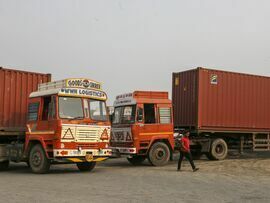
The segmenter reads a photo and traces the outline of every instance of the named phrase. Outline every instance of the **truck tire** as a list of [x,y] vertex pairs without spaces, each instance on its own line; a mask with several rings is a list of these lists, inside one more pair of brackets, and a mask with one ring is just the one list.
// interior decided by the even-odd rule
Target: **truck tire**
[[1,161],[0,164],[0,171],[4,171],[8,169],[9,167],[9,161],[7,160],[5,161]]
[[205,154],[209,160],[222,160],[226,158],[228,153],[228,148],[227,144],[223,139],[219,138],[217,139],[215,139],[211,144],[210,152]]
[[96,166],[96,162],[79,162],[81,163],[77,163],[77,165],[78,169],[82,172],[92,171],[95,167]]
[[167,164],[170,158],[171,154],[170,155],[170,150],[167,144],[166,144],[162,142],[155,142],[151,147],[148,153],[148,159],[150,163],[154,166],[163,166]]
[[139,165],[147,158],[144,156],[138,156],[136,155],[130,158],[127,158],[127,159],[129,162],[130,163],[135,166]]
[[45,152],[43,148],[40,144],[37,144],[33,146],[30,151],[29,162],[30,167],[33,173],[41,174],[48,173],[50,168],[50,161],[47,157]]

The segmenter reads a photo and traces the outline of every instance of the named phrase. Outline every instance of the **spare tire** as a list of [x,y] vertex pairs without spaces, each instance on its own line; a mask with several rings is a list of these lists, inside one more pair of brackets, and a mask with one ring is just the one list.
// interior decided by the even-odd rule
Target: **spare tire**
[[219,138],[214,140],[213,141],[211,144],[210,152],[206,154],[206,155],[209,160],[222,160],[226,158],[228,153],[228,148],[227,144],[223,139]]

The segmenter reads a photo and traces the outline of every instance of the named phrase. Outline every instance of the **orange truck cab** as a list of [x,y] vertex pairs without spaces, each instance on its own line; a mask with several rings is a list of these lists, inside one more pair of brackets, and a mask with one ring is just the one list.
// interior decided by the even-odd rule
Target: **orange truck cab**
[[174,146],[172,106],[171,100],[168,99],[168,92],[136,91],[134,92],[117,96],[114,105],[114,113],[112,121],[112,131],[110,145],[114,156],[126,156],[129,162],[134,165],[140,164],[142,162],[147,158],[152,165],[157,166],[162,166],[166,164],[172,156]]
[[34,173],[44,173],[48,172],[51,164],[60,163],[76,163],[80,171],[91,171],[95,166],[96,162],[106,160],[111,154],[111,149],[108,148],[111,128],[105,102],[107,98],[106,93],[102,91],[100,83],[88,79],[76,78],[40,84],[37,91],[31,93],[28,102],[28,119],[25,135],[7,147],[8,156],[8,160],[17,162],[22,161],[26,161]]

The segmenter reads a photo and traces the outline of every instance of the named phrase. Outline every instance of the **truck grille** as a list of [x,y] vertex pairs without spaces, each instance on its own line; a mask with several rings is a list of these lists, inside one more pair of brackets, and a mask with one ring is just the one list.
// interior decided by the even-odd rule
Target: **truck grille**
[[92,142],[96,143],[97,142],[101,142],[100,137],[105,129],[107,130],[108,134],[110,134],[110,126],[106,126],[88,125],[76,125],[68,124],[64,124],[62,125],[61,142],[77,142],[81,143],[86,142]]
[[89,129],[85,129],[78,127],[77,128],[76,137],[76,141],[79,142],[87,141],[94,142],[98,142],[99,140],[99,129],[93,128]]

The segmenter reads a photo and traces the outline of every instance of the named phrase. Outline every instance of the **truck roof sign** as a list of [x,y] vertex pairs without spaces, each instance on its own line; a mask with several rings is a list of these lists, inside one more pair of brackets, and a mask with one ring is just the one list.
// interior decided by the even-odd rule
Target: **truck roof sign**
[[66,82],[66,87],[83,88],[90,89],[94,89],[101,90],[101,83],[91,80],[82,78],[76,79],[67,79]]
[[39,85],[38,90],[37,92],[30,93],[30,97],[35,97],[54,94],[57,94],[61,96],[67,96],[80,97],[91,98],[101,100],[106,100],[107,96],[105,92],[101,91],[101,83],[89,79],[83,78],[70,78],[72,79],[59,80],[59,81],[44,83]]
[[95,90],[101,90],[101,83],[97,82],[96,81],[84,78],[72,78],[68,79],[62,80],[57,81],[40,84],[38,88],[38,91],[50,90],[51,89],[70,88],[81,88]]
[[133,97],[133,93],[126,93],[128,94],[123,94],[116,96],[116,99],[114,103],[114,107],[118,106],[127,105],[132,105],[136,104],[136,100]]
[[83,97],[92,98],[101,100],[105,100],[107,99],[107,95],[103,91],[95,90],[91,90],[79,88],[63,88],[59,91],[58,95],[62,96],[66,96]]
[[126,93],[128,94],[123,94],[116,96],[116,100],[128,98],[132,98],[133,97],[133,93]]

